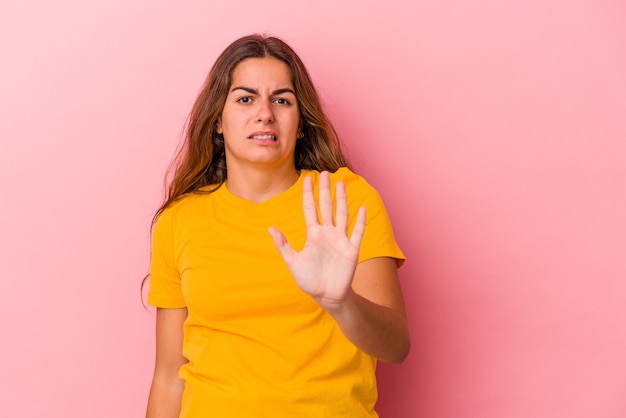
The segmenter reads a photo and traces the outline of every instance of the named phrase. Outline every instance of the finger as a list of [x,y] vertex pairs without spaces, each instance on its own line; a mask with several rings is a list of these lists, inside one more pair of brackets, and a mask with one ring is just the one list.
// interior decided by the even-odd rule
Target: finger
[[330,177],[328,171],[324,171],[320,174],[319,185],[319,205],[322,225],[333,225],[333,205],[330,188]]
[[289,265],[293,259],[295,255],[295,251],[288,242],[283,233],[274,227],[270,227],[268,230],[273,240],[274,244],[278,250],[285,262]]
[[344,182],[337,182],[335,188],[336,186],[336,207],[335,222],[336,226],[346,233],[348,229],[348,221],[349,217],[347,200],[347,196]]
[[308,228],[319,224],[315,199],[313,189],[311,176],[307,176],[304,180],[303,185],[303,208],[306,227]]
[[350,241],[352,245],[358,248],[363,236],[366,223],[366,208],[362,206],[359,209],[356,221],[350,237]]

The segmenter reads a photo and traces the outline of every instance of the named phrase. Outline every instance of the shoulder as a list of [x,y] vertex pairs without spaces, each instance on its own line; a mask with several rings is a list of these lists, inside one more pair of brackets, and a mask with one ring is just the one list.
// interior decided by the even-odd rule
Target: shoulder
[[[346,186],[346,188],[358,190],[359,189],[376,192],[374,188],[367,182],[365,178],[355,173],[346,167],[342,167],[330,174],[331,185],[337,182],[343,182]],[[321,172],[315,171],[307,171],[304,174],[309,175],[313,178],[313,182],[317,183]]]
[[[362,205],[367,207],[369,211],[379,211],[384,204],[377,190],[367,182],[365,178],[355,173],[348,168],[343,167],[330,174],[331,189],[334,194],[334,185],[338,182],[344,183],[350,205],[357,208]],[[320,173],[317,171],[307,171],[304,175],[310,175],[313,181],[314,187],[316,191]]]
[[214,194],[209,187],[204,187],[195,192],[185,194],[165,208],[159,215],[157,219],[157,224],[162,223],[176,223],[177,220],[184,219],[190,219],[196,214],[204,210],[211,202],[213,200]]
[[342,182],[345,184],[347,192],[354,197],[360,197],[364,199],[372,199],[379,200],[379,195],[375,188],[368,183],[366,179],[347,168],[344,167],[331,174],[331,183]]

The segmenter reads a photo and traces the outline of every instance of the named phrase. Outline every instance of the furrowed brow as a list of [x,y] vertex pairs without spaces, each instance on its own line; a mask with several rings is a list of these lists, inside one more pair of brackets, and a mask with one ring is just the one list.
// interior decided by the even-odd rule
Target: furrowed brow
[[[248,93],[257,95],[259,94],[258,90],[257,90],[253,88],[242,86],[236,86],[231,89],[231,93],[237,90],[242,90],[248,92]],[[294,95],[295,96],[296,95],[294,90],[290,88],[280,88],[282,89],[273,90],[272,95],[279,95],[285,93],[290,93]]]
[[232,87],[231,92],[233,92],[236,90],[243,90],[249,93],[253,94],[258,95],[258,90],[251,88],[243,86],[237,86],[233,88]]
[[281,88],[281,89],[274,90],[272,94],[275,95],[279,95],[285,93],[291,93],[295,96],[296,95],[294,90],[290,88]]

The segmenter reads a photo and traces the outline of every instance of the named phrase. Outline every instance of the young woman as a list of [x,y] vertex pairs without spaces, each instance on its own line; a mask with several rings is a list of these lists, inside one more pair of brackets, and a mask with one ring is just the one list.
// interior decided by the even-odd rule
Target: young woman
[[217,59],[192,110],[184,143],[174,163],[175,169],[166,200],[155,216],[148,302],[156,308],[156,363],[146,417],[378,417],[374,409],[377,396],[375,369],[376,359],[395,364],[402,362],[409,351],[409,335],[397,270],[405,258],[395,242],[388,216],[377,192],[348,168],[332,125],[324,114],[312,82],[301,60],[289,46],[277,38],[254,35],[235,40]]

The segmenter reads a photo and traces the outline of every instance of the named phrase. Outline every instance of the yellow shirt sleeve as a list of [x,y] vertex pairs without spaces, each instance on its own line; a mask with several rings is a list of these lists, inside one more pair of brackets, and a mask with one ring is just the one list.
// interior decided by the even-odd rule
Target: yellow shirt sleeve
[[183,296],[181,285],[181,277],[175,263],[176,253],[174,243],[174,228],[171,207],[162,212],[154,225],[152,239],[152,248],[150,268],[150,285],[148,295],[148,303],[153,306],[164,308],[182,308],[186,306]]
[[352,231],[360,205],[366,207],[366,225],[360,248],[359,262],[378,257],[390,257],[396,259],[399,268],[403,265],[405,258],[395,239],[391,223],[382,199],[377,191],[362,177],[355,174],[346,168],[342,168],[332,175],[331,179],[337,181],[343,181],[346,186],[349,204],[349,210],[351,219],[349,231]]

